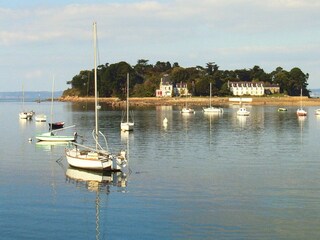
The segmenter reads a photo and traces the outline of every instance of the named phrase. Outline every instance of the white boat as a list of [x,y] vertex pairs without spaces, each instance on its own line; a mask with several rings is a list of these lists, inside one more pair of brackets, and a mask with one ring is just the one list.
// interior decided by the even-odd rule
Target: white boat
[[126,111],[125,110],[126,117],[126,121],[122,121],[120,125],[121,129],[121,131],[132,131],[134,126],[134,123],[133,118],[131,122],[129,119],[129,112],[130,114],[129,109],[129,73],[127,73],[127,88]]
[[24,119],[31,120],[34,114],[34,112],[33,111],[27,112],[24,111],[19,113],[19,117],[20,119]]
[[35,121],[38,122],[46,122],[47,118],[48,117],[44,114],[39,114],[35,116]]
[[31,120],[33,116],[36,113],[33,111],[25,111],[24,108],[24,87],[22,87],[22,95],[23,93],[22,100],[22,105],[23,111],[19,113],[19,117],[20,119],[24,119]]
[[296,115],[297,113],[297,116],[307,116],[307,112],[302,108],[302,88],[301,91],[300,97],[301,97],[300,103],[300,107],[301,108],[297,109]]
[[63,142],[76,141],[77,135],[77,133],[75,132],[71,135],[64,135],[56,134],[63,130],[67,130],[66,129],[75,127],[75,125],[64,128],[62,128],[63,126],[64,122],[62,125],[59,129],[54,129],[52,128],[53,110],[53,101],[54,83],[54,77],[53,79],[52,88],[52,92],[51,111],[51,123],[49,123],[49,132],[47,132],[40,134],[36,135],[36,139],[39,141],[44,141],[59,142]]
[[187,96],[186,98],[186,102],[185,107],[182,108],[181,111],[182,114],[194,114],[195,113],[194,109],[193,109],[189,107],[188,108],[187,100]]
[[320,115],[320,109],[316,109],[315,112],[316,115]]
[[210,83],[210,103],[209,107],[203,107],[203,111],[206,113],[214,113],[221,114],[223,113],[223,109],[222,108],[214,107],[211,105],[212,89],[212,83]]
[[[97,44],[97,33],[96,24],[94,21],[93,25],[94,51],[94,81],[95,103],[95,128],[92,132],[93,139],[95,143],[95,147],[91,147],[74,143],[72,147],[66,148],[65,152],[68,164],[73,167],[85,169],[90,170],[121,170],[122,166],[126,164],[126,153],[122,151],[122,155],[118,157],[109,152],[107,144],[107,140],[105,136],[99,131],[98,119],[98,115],[97,84],[97,50],[96,52]],[[103,138],[105,142],[105,148],[103,148],[99,142],[99,137]]]
[[185,107],[181,109],[181,113],[183,114],[186,113],[191,114],[189,113],[194,114],[195,113],[194,109],[186,107]]
[[307,116],[307,112],[303,109],[297,109],[297,113],[296,111],[297,115],[298,116]]
[[54,130],[40,134],[36,135],[35,139],[36,138],[39,141],[44,141],[59,142],[63,142],[76,141],[77,135],[77,134],[75,131],[73,135],[62,135],[56,134],[60,131],[65,130],[68,128],[76,127],[75,126],[75,125],[62,129],[60,129]]
[[249,116],[250,114],[250,113],[246,108],[242,107],[238,109],[240,110],[237,111],[237,115],[240,116]]

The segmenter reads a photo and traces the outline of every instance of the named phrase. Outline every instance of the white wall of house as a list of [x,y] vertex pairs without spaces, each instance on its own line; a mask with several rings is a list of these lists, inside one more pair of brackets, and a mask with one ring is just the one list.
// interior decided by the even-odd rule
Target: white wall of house
[[173,85],[167,82],[163,82],[163,79],[161,78],[159,89],[156,90],[156,97],[172,97],[173,87]]
[[264,95],[264,88],[263,83],[241,82],[229,82],[229,88],[233,95],[240,96],[245,95],[260,96]]

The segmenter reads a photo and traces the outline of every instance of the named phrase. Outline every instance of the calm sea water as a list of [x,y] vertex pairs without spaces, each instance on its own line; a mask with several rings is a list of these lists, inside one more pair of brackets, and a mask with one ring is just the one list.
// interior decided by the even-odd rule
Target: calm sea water
[[[128,147],[131,173],[127,175],[116,174],[104,175],[69,168],[64,155],[64,145],[38,145],[34,139],[35,134],[47,130],[47,123],[19,120],[18,115],[22,104],[18,102],[0,102],[1,131],[0,146],[0,222],[1,238],[6,239],[277,239],[320,239],[320,152],[319,147],[320,119],[313,114],[316,107],[308,107],[309,117],[300,120],[295,116],[296,107],[288,107],[288,112],[277,112],[277,107],[259,106],[247,106],[251,112],[251,117],[236,117],[236,106],[226,106],[223,116],[204,115],[198,107],[195,115],[182,116],[179,112],[179,107],[134,108],[135,126],[134,132],[127,135],[120,134],[121,109],[112,109],[102,105],[100,112],[100,130],[107,135],[109,148],[115,152]],[[80,136],[79,142],[91,143],[91,132],[93,128],[94,116],[92,105],[65,103],[54,103],[54,120],[64,120],[68,126],[76,123],[76,128],[68,131],[77,131]],[[50,120],[50,103],[30,103],[25,103],[25,108],[47,114]],[[165,116],[169,121],[165,128],[162,122]]]

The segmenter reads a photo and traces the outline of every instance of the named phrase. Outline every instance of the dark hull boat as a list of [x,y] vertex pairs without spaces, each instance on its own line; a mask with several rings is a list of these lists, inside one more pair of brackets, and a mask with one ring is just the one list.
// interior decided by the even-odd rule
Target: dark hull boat
[[64,122],[55,122],[53,123],[49,123],[49,128],[50,130],[59,129],[64,127]]

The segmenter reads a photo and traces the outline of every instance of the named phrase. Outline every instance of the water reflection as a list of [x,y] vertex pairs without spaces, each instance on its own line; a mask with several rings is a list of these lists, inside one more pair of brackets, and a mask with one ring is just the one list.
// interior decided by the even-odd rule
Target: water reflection
[[308,116],[298,116],[298,122],[300,129],[300,144],[304,143],[303,142],[303,133],[304,127],[307,117]]
[[[209,144],[212,144],[213,133],[215,129],[214,128],[215,121],[216,123],[221,117],[222,119],[223,114],[222,113],[210,112],[203,112],[204,114],[205,120],[206,118],[209,122],[209,132],[208,130],[209,134]],[[218,126],[215,128],[219,128]]]
[[21,129],[23,129],[27,126],[32,124],[32,120],[23,119],[19,119],[19,125]]
[[67,142],[56,142],[42,141],[38,141],[40,142],[36,142],[35,147],[36,145],[36,149],[38,149],[48,152],[52,151],[56,148],[66,147],[69,143]]
[[100,194],[102,193],[109,194],[112,186],[119,188],[123,191],[123,190],[127,185],[127,176],[120,172],[101,172],[91,171],[69,167],[66,171],[66,179],[68,183],[74,184],[77,188],[89,190],[87,191],[96,193],[95,198],[95,239],[100,239],[100,217],[101,199]]
[[66,176],[67,182],[74,184],[80,188],[84,188],[92,192],[97,192],[97,191],[101,192],[110,193],[110,186],[123,187],[127,187],[127,175],[121,172],[109,172],[111,171],[103,172],[92,171],[86,170],[69,167],[66,171]]
[[239,124],[240,128],[244,128],[246,125],[247,120],[248,116],[237,116],[237,120]]
[[160,124],[165,131],[166,131],[168,127],[168,123],[171,122],[172,122],[173,116],[172,106],[156,106],[157,120],[162,124]]

